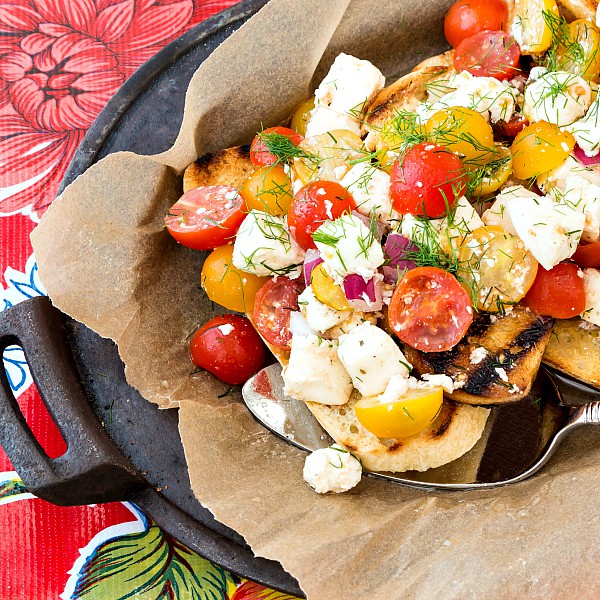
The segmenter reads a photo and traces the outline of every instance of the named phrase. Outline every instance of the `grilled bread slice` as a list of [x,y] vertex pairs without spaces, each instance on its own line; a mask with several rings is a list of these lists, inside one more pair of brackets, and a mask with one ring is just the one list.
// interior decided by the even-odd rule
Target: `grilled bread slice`
[[[477,314],[464,339],[449,351],[427,353],[418,351],[407,345],[403,345],[403,351],[406,357],[420,375],[427,373],[445,374],[457,381],[464,381],[464,385],[452,393],[451,398],[457,402],[478,405],[502,404],[519,400],[528,394],[540,366],[543,354],[550,338],[553,322],[552,318],[539,316],[524,307],[516,306],[504,316],[481,313]],[[487,354],[481,349],[472,354],[478,348],[484,348]]]
[[600,328],[590,324],[579,318],[564,320],[557,320],[555,324],[543,357],[544,363],[593,386],[600,388]]
[[249,145],[244,145],[225,149],[215,154],[207,154],[199,158],[185,169],[183,180],[183,187],[184,193],[199,186],[212,185],[228,185],[236,188],[240,188],[249,174],[254,168],[250,160]]
[[561,12],[565,14],[567,20],[578,19],[587,19],[593,23],[595,23],[596,17],[596,12],[599,4],[598,0],[557,0],[557,4],[561,8]]

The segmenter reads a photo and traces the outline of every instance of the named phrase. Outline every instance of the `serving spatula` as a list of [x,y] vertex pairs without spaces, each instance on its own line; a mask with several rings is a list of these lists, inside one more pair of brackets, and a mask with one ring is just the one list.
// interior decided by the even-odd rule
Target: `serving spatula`
[[[544,367],[540,371],[529,395],[520,401],[492,408],[482,437],[468,453],[446,465],[423,472],[411,471],[401,473],[365,472],[371,476],[381,478],[408,486],[431,489],[466,489],[489,488],[518,482],[530,477],[546,464],[563,439],[574,429],[587,424],[600,424],[600,391]],[[274,433],[302,450],[311,451],[331,445],[333,441],[303,402],[292,399],[284,394],[280,364],[273,364],[260,371],[243,386],[242,394],[247,407],[257,420]]]

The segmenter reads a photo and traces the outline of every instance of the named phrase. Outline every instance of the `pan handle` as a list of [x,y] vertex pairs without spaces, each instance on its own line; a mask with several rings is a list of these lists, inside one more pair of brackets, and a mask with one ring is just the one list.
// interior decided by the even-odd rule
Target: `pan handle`
[[41,397],[68,446],[66,452],[58,458],[49,458],[28,426],[11,389],[5,369],[0,365],[0,443],[29,492],[58,505],[73,505],[125,500],[148,485],[111,441],[91,408],[65,335],[63,314],[53,306],[47,297],[36,297],[18,304],[0,313],[0,357],[8,346],[16,344],[22,348]]

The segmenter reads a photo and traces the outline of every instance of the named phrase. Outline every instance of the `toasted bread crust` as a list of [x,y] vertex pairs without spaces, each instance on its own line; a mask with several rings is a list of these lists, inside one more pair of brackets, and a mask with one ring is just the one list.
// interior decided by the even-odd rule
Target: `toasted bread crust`
[[596,18],[596,12],[599,4],[598,0],[557,0],[557,4],[562,10],[568,20],[572,18],[579,19],[587,19],[594,23]]

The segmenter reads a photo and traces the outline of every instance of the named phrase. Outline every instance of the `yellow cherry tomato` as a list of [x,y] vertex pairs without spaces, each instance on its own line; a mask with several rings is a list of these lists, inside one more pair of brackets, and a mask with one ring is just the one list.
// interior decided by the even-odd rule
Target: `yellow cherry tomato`
[[291,122],[291,128],[302,136],[306,135],[307,124],[310,117],[310,112],[315,108],[314,96],[302,102],[299,106],[298,106],[293,114]]
[[342,288],[334,282],[333,278],[330,277],[325,270],[322,262],[312,270],[311,277],[311,284],[314,296],[322,303],[336,310],[350,310],[350,306]]
[[366,152],[362,150],[363,142],[359,136],[348,130],[334,130],[327,133],[305,138],[297,147],[304,152],[305,156],[294,159],[292,166],[299,179],[305,184],[312,180],[340,181],[351,166],[348,162],[365,156]]
[[584,19],[578,19],[567,25],[561,22],[559,31],[557,46],[555,50],[555,57],[556,65],[559,69],[591,79],[597,77],[600,72],[600,29],[594,24]]
[[476,229],[466,236],[458,252],[458,261],[460,265],[459,278],[472,290],[477,309],[492,312],[500,312],[505,306],[514,304],[523,298],[533,283],[537,274],[538,262],[526,248],[520,238],[511,234],[499,226],[485,226]]
[[549,24],[559,20],[559,12],[555,0],[515,0],[514,5],[513,17],[510,31],[519,45],[521,54],[531,55],[541,53],[548,50],[552,42],[552,30]]
[[210,300],[230,310],[241,312],[252,312],[256,294],[270,278],[257,276],[238,269],[232,264],[233,245],[226,245],[217,248],[208,255],[204,263],[201,274],[201,285]]
[[446,147],[450,150],[460,155],[466,168],[476,168],[480,165],[488,163],[493,156],[494,148],[494,138],[492,128],[482,115],[472,109],[461,107],[451,107],[437,111],[431,116],[425,127],[429,139]]
[[482,166],[472,173],[474,184],[475,184],[471,195],[476,197],[488,195],[498,190],[508,179],[512,171],[512,154],[508,148],[498,144],[489,162]]
[[249,210],[259,210],[274,215],[286,215],[293,197],[291,180],[282,167],[277,165],[269,165],[254,170],[245,181],[240,192]]
[[366,429],[380,438],[402,438],[415,435],[428,427],[440,412],[443,400],[443,391],[441,387],[432,387],[420,389],[410,389],[406,394],[395,401],[389,402],[382,402],[379,397],[362,397],[354,406],[357,418]]
[[544,121],[540,121],[527,126],[516,136],[510,149],[513,157],[513,174],[520,179],[527,179],[548,171],[558,166],[571,154],[576,142],[572,135],[568,132],[559,130],[558,127]]

